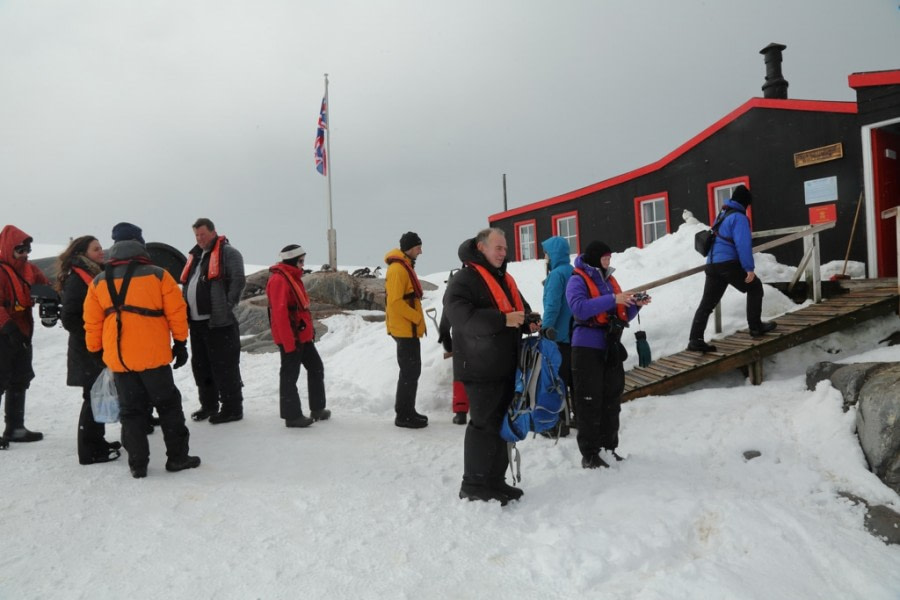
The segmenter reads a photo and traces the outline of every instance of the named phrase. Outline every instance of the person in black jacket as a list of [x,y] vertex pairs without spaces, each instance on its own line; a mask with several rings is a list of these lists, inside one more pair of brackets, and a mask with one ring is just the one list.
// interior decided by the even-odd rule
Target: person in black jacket
[[188,306],[191,350],[191,364],[201,407],[190,416],[194,421],[208,420],[216,424],[238,421],[243,418],[242,380],[240,370],[240,331],[234,311],[240,301],[245,284],[244,262],[241,253],[230,244],[226,237],[218,235],[212,220],[199,217],[192,226],[197,244],[190,250],[188,260],[180,279],[183,286],[183,296]]
[[459,495],[463,499],[488,501],[497,500],[504,504],[511,500],[518,500],[523,494],[522,490],[505,483],[505,473],[509,465],[505,442],[500,436],[501,423],[513,397],[519,345],[523,331],[536,332],[540,327],[540,320],[519,293],[514,280],[506,271],[507,246],[504,231],[491,227],[480,232],[477,236],[462,243],[458,253],[463,267],[448,284],[443,301],[452,329],[454,378],[463,382],[470,402],[470,419],[466,431],[464,446],[464,473]]
[[69,333],[67,356],[67,386],[82,387],[83,400],[78,423],[77,448],[79,463],[83,465],[108,462],[120,457],[121,442],[106,442],[104,424],[95,422],[91,404],[91,388],[104,367],[102,359],[86,349],[83,313],[83,306],[89,283],[103,270],[104,254],[101,244],[95,237],[88,235],[74,239],[59,257],[58,273],[56,286],[62,297],[60,316],[63,326]]

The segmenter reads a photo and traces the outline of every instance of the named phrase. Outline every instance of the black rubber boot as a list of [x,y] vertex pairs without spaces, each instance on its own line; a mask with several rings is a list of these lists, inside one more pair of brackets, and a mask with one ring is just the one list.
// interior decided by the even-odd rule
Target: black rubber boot
[[3,435],[9,442],[35,442],[43,439],[43,434],[40,432],[33,432],[25,429],[24,422],[25,390],[14,390],[8,389],[5,395],[6,405],[5,410],[6,428]]

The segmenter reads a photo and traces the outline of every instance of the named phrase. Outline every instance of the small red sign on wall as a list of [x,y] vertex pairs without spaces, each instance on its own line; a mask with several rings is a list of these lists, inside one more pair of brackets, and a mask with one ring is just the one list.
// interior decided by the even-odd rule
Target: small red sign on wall
[[815,206],[809,208],[809,221],[811,225],[817,225],[836,221],[836,204],[828,204]]

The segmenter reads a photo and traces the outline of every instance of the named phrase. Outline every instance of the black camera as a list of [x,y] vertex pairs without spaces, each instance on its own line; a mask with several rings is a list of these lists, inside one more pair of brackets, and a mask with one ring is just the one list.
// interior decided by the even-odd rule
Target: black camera
[[636,302],[643,302],[648,300],[651,298],[650,295],[645,292],[638,292],[633,294],[632,295],[632,299]]
[[36,284],[31,287],[31,296],[33,300],[38,306],[38,312],[42,325],[46,327],[54,327],[57,323],[60,317],[61,308],[60,303],[60,298],[56,291],[48,285],[42,284]]
[[541,321],[541,315],[537,313],[530,313],[525,315],[523,325],[526,326],[533,324],[539,324]]

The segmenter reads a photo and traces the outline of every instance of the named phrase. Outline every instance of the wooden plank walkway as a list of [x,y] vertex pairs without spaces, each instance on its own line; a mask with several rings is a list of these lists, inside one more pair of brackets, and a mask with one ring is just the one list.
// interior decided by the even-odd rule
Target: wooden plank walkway
[[759,384],[762,380],[762,359],[807,342],[882,315],[898,312],[898,289],[896,280],[855,280],[847,285],[848,292],[773,319],[778,326],[776,330],[759,338],[752,338],[746,329],[711,341],[717,348],[717,352],[704,354],[685,351],[656,360],[646,367],[637,367],[625,373],[625,389],[623,401],[650,395],[661,395],[712,376],[737,368],[748,367],[752,383]]

